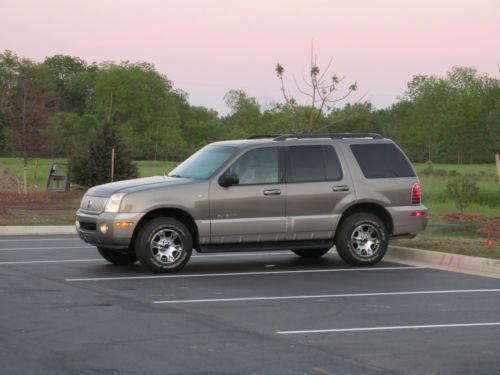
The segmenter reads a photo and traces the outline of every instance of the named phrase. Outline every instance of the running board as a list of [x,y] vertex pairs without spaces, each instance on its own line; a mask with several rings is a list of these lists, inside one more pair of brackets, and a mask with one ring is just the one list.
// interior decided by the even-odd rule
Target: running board
[[332,240],[328,239],[323,239],[321,240],[310,240],[288,241],[264,242],[242,243],[215,244],[207,245],[200,245],[199,252],[205,253],[218,252],[234,252],[257,251],[289,250],[293,249],[294,250],[323,249],[333,247],[334,244]]

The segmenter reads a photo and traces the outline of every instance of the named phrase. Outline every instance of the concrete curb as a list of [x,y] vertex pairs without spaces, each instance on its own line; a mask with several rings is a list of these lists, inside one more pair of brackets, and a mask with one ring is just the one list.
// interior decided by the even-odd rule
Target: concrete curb
[[27,235],[61,235],[76,234],[76,230],[74,225],[58,225],[36,226],[0,226],[0,235],[8,236]]
[[481,276],[500,278],[500,260],[448,253],[396,246],[390,246],[384,259],[409,265],[422,266],[455,272],[459,272]]

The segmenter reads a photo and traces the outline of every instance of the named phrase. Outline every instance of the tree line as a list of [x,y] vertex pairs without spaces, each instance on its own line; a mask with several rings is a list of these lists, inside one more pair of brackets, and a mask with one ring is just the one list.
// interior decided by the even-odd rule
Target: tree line
[[[492,163],[494,153],[500,150],[500,79],[483,74],[471,67],[454,67],[443,77],[416,75],[407,85],[407,89],[395,104],[385,109],[376,109],[368,100],[349,103],[328,99],[337,88],[340,81],[334,74],[325,86],[320,85],[324,75],[315,64],[311,64],[312,102],[302,104],[288,95],[283,83],[284,67],[279,63],[276,68],[277,86],[282,88],[284,99],[282,103],[274,103],[264,108],[256,99],[242,90],[230,90],[224,97],[230,114],[222,116],[211,108],[190,105],[187,93],[175,87],[174,83],[149,63],[113,62],[89,63],[77,57],[58,55],[47,57],[42,63],[20,57],[10,51],[4,51],[0,56],[0,154],[27,158],[34,157],[65,157],[88,151],[90,143],[108,125],[116,129],[136,160],[181,160],[207,143],[219,140],[241,138],[256,134],[279,134],[309,132],[377,132],[396,141],[415,162]],[[347,89],[348,93],[355,91],[358,85],[353,84]],[[313,105],[318,98],[324,99],[320,106]]]

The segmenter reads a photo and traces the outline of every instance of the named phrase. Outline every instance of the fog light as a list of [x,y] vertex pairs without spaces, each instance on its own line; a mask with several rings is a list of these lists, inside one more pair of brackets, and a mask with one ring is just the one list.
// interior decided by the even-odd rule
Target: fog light
[[118,221],[117,223],[116,221],[116,226],[119,227],[131,227],[133,226],[133,222],[129,221]]
[[104,234],[106,234],[108,232],[109,228],[107,223],[101,223],[100,226],[100,231]]

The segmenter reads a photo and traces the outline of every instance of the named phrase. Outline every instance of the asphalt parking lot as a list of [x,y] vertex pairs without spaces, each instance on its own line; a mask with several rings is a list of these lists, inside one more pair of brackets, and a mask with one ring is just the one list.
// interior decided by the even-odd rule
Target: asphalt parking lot
[[138,266],[114,266],[101,259],[96,250],[73,236],[4,237],[0,238],[0,354],[1,372],[7,374],[126,374],[130,373],[153,374],[445,374],[500,374],[500,280],[385,262],[371,268],[351,268],[344,265],[334,252],[318,260],[304,260],[287,251],[271,253],[194,254],[189,264],[181,273],[170,275],[154,275]]

